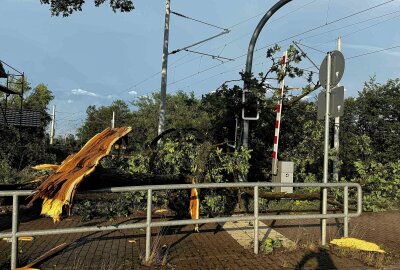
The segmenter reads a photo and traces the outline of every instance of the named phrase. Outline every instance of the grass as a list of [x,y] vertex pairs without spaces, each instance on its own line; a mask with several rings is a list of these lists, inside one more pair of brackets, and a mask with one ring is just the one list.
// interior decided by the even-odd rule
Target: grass
[[380,268],[391,263],[393,260],[393,258],[390,253],[382,253],[365,251],[352,249],[350,248],[346,248],[334,246],[330,245],[330,250],[336,255],[342,257],[350,258],[359,260],[360,261],[366,265],[378,268]]
[[[339,247],[334,245],[330,245],[330,249],[335,255],[348,258],[356,259],[360,261],[366,265],[378,268],[382,267],[389,264],[394,263],[395,257],[392,253],[388,252],[382,253],[366,251],[352,249],[350,248]],[[356,223],[350,227],[349,232],[349,237],[360,239],[365,239],[366,234],[368,229],[366,225],[358,224]],[[384,245],[380,244],[379,246],[385,251]]]
[[151,267],[162,266],[168,266],[169,258],[169,246],[165,244],[161,245],[161,241],[166,231],[166,227],[163,227],[158,233],[156,237],[152,238],[152,244],[149,258],[146,260],[144,253],[142,252],[140,256],[140,261],[142,265]]

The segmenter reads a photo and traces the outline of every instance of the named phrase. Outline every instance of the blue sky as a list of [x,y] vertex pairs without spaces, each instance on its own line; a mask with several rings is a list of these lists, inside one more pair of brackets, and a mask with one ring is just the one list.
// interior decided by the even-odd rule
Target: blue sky
[[[91,0],[87,0],[82,12],[77,12],[69,17],[52,17],[47,5],[41,5],[39,0],[1,0],[0,11],[0,59],[24,72],[33,86],[43,82],[53,91],[57,108],[56,135],[72,133],[81,125],[88,105],[109,105],[114,99],[122,99],[128,102],[139,96],[159,91],[165,2],[136,0],[134,12],[128,13],[115,13],[106,5],[96,8]],[[261,48],[316,27],[320,28],[287,40],[280,44],[284,49],[293,41],[299,41],[316,49],[303,48],[319,66],[327,51],[336,49],[336,36],[342,35],[342,51],[346,58],[400,45],[400,33],[398,29],[400,18],[400,1],[374,0],[294,0],[276,13],[264,29],[257,43],[257,47]],[[232,30],[231,32],[195,48],[198,51],[235,59],[225,63],[203,56],[182,52],[169,56],[168,92],[172,93],[178,90],[193,91],[199,96],[214,90],[225,81],[239,78],[238,72],[244,68],[245,58],[250,37],[262,14],[276,2],[271,0],[253,0],[241,1],[233,0],[203,1],[171,0],[171,10]],[[341,82],[345,87],[347,96],[356,95],[370,75],[376,75],[379,82],[398,77],[400,65],[400,48],[346,60],[345,73]],[[172,15],[170,29],[170,51],[180,48],[217,34],[220,30]],[[257,73],[267,69],[269,63],[265,59],[265,50],[261,49],[255,53],[253,69]],[[383,3],[387,4],[336,22],[335,20]],[[287,81],[290,86],[302,86],[302,81]],[[310,63],[305,61],[302,67],[312,67]]]

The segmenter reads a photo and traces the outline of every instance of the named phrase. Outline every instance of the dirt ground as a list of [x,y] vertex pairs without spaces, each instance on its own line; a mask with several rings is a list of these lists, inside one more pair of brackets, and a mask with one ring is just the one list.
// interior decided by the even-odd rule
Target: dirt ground
[[[226,231],[222,230],[220,224],[208,224],[200,226],[200,233],[193,232],[193,226],[189,226],[154,229],[152,240],[156,256],[154,264],[149,267],[143,266],[140,262],[145,250],[145,231],[141,229],[94,233],[68,234],[53,236],[36,237],[33,241],[20,243],[20,258],[22,263],[31,261],[56,245],[66,242],[73,242],[70,246],[36,267],[43,269],[252,269],[371,269],[355,259],[338,256],[331,252],[318,248],[319,234],[319,220],[307,220],[305,221],[274,221],[265,223],[297,243],[298,249],[290,251],[283,249],[278,249],[272,254],[261,253],[255,256],[251,249],[245,249],[234,240]],[[393,259],[387,269],[400,269],[400,210],[378,213],[363,213],[361,217],[352,219],[350,223],[350,235],[379,244],[388,252]],[[143,218],[126,217],[112,221],[94,220],[87,222],[81,222],[76,217],[67,219],[56,225],[50,219],[24,213],[22,219],[19,230],[29,230],[78,226],[88,226],[121,223],[144,222]],[[328,220],[328,240],[340,236],[342,225],[340,220]],[[9,256],[11,244],[0,240],[0,264],[5,269]],[[11,215],[2,213],[0,217],[0,232],[10,231]]]

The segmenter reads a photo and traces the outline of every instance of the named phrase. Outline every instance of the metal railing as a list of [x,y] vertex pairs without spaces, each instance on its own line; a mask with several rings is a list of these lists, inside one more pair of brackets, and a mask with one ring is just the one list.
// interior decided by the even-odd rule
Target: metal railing
[[[169,185],[130,186],[126,187],[115,187],[88,191],[99,193],[111,192],[113,193],[120,192],[147,191],[147,210],[146,223],[123,224],[99,226],[93,226],[53,229],[34,230],[22,231],[18,231],[18,212],[19,208],[18,197],[30,195],[33,191],[29,190],[0,191],[0,197],[8,196],[13,197],[12,218],[12,228],[10,232],[0,234],[0,238],[11,238],[11,269],[17,268],[18,244],[18,237],[29,236],[41,236],[71,233],[80,233],[131,229],[146,228],[146,247],[145,256],[146,260],[150,258],[151,252],[151,228],[156,227],[212,223],[222,223],[232,221],[254,221],[254,253],[258,255],[259,247],[258,239],[259,229],[259,221],[266,220],[283,220],[318,219],[325,220],[331,218],[344,218],[344,236],[348,237],[348,226],[349,218],[360,216],[362,212],[362,193],[361,186],[356,183],[283,183],[257,182],[242,182],[240,183],[181,184]],[[254,214],[252,215],[229,217],[203,218],[195,220],[184,220],[162,221],[152,222],[152,195],[153,191],[197,188],[200,189],[225,188],[254,188]],[[332,188],[344,188],[343,213],[319,214],[283,215],[259,215],[259,187],[303,187]],[[357,188],[357,211],[349,214],[348,203],[348,198],[349,188]]]

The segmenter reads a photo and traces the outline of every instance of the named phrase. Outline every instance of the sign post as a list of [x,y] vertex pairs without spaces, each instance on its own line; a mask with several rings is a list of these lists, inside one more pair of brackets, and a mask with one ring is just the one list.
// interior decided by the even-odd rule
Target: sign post
[[[325,86],[326,91],[325,102],[325,125],[324,148],[323,177],[323,184],[328,183],[328,173],[329,151],[329,132],[331,108],[330,109],[331,101],[331,86],[337,85],[341,79],[343,75],[344,69],[345,64],[343,54],[337,50],[332,52],[328,52],[327,55],[323,61],[320,68],[319,78],[322,85]],[[327,214],[327,188],[322,188],[322,214],[325,215]],[[326,220],[325,218],[321,220],[321,244],[326,245]]]
[[[328,150],[329,144],[329,122],[330,92],[331,62],[331,54],[330,51],[327,55],[327,67],[326,100],[325,124],[324,150],[323,174],[323,183],[328,183],[328,154],[329,148]],[[327,214],[327,188],[322,188],[322,214]],[[322,245],[326,245],[326,219],[322,219],[321,228],[321,235],[322,233],[321,239]]]

